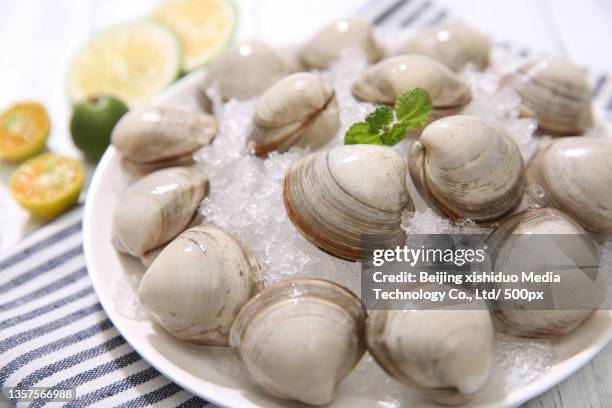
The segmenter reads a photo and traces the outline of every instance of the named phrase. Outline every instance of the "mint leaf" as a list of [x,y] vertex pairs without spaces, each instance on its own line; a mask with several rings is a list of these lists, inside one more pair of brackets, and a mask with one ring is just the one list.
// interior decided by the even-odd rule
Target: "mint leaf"
[[346,145],[357,144],[374,144],[379,145],[383,144],[380,137],[378,133],[372,133],[370,130],[370,125],[366,122],[357,122],[352,125],[348,130],[345,135],[344,142]]
[[393,146],[398,143],[404,139],[406,135],[407,127],[401,122],[397,122],[387,131],[381,136],[382,144],[389,146]]
[[397,119],[405,125],[407,129],[412,129],[414,130],[422,128],[427,122],[432,111],[432,103],[430,98],[426,91],[420,88],[416,88],[410,91],[402,93],[397,99],[395,103],[395,110],[397,117]]
[[379,132],[383,129],[393,121],[393,114],[390,108],[386,106],[379,106],[372,112],[366,116],[365,121],[369,126],[370,132],[375,134]]
[[394,106],[395,112],[389,106],[379,106],[372,112],[366,116],[365,121],[354,123],[345,134],[344,144],[369,144],[393,146],[403,140],[408,130],[419,130],[426,124],[432,111],[432,102],[426,91],[420,88],[402,93],[397,99]]

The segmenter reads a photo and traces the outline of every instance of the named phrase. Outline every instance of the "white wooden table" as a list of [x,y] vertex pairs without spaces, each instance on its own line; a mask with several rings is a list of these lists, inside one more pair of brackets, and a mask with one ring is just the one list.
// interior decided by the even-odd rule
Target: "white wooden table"
[[[53,121],[52,132],[48,145],[50,149],[72,155],[79,155],[69,138],[68,125],[70,110],[64,90],[64,78],[71,56],[92,32],[115,23],[144,16],[154,3],[154,0],[107,0],[103,2],[91,0],[1,0],[0,8],[0,109],[17,100],[30,98],[42,101],[49,110]],[[493,0],[437,0],[438,3],[477,26],[497,40],[504,40],[546,53],[565,55],[584,65],[612,72],[612,56],[608,42],[612,35],[612,2],[608,0]],[[237,0],[241,13],[241,23],[238,36],[258,35],[271,42],[298,42],[312,32],[313,28],[338,15],[348,14],[368,0]],[[565,407],[612,407],[612,344],[606,349],[577,374],[545,394],[528,403],[526,407]],[[15,165],[0,163],[0,250],[6,249],[40,225],[19,208],[8,195],[6,185]]]

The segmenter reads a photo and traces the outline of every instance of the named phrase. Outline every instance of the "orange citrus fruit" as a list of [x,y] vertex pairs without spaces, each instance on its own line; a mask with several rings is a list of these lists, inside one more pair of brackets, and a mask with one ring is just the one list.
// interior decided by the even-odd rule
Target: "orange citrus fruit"
[[53,153],[47,152],[28,160],[19,167],[12,176],[10,182],[10,191],[18,203],[36,217],[44,219],[51,219],[62,213],[77,202],[84,183],[84,166],[80,160]]
[[50,131],[50,121],[49,116],[45,108],[40,103],[34,102],[22,102],[14,105],[0,114],[0,157],[8,160],[12,160],[16,161],[23,160],[36,154],[43,148]]

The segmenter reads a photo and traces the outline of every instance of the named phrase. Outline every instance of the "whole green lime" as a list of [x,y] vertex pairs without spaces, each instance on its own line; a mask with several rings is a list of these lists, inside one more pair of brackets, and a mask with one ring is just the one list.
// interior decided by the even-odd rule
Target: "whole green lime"
[[110,142],[112,130],[121,117],[129,110],[125,103],[115,97],[109,96],[95,96],[86,99],[75,104],[70,124],[70,128],[73,140],[76,145],[84,154],[88,161],[96,162],[99,160]]

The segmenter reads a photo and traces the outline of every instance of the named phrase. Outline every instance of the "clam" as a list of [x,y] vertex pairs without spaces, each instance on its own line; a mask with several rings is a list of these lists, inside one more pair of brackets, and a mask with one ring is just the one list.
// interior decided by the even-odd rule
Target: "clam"
[[399,51],[402,54],[418,54],[428,56],[443,64],[454,71],[459,71],[467,64],[473,64],[479,69],[485,69],[489,64],[489,56],[491,49],[491,44],[488,38],[481,32],[465,24],[455,22],[443,24],[418,34],[400,48]]
[[343,49],[352,47],[360,49],[365,55],[370,62],[376,62],[381,59],[383,55],[383,51],[374,38],[370,21],[366,19],[358,17],[346,17],[335,21],[324,27],[307,42],[303,48],[301,54],[301,58],[304,64],[311,68],[324,69],[329,67],[331,63],[338,59]]
[[403,209],[413,210],[414,206],[406,186],[406,163],[392,148],[372,145],[346,145],[326,151],[314,153],[293,164],[285,175],[283,192],[284,204],[289,217],[299,232],[314,245],[336,257],[351,260],[359,260],[365,255],[364,238],[375,235],[378,245],[385,247],[401,244],[405,236],[400,226]]
[[458,115],[440,119],[427,126],[422,133],[419,141],[414,143],[410,152],[409,163],[410,174],[419,192],[435,206],[452,219],[470,219],[476,222],[491,222],[499,219],[511,212],[520,203],[524,187],[524,167],[521,153],[517,145],[502,129],[483,119],[465,115]]
[[280,57],[285,63],[289,68],[290,72],[298,72],[307,71],[308,67],[304,64],[301,58],[301,53],[302,47],[300,43],[300,45],[296,44],[279,48],[278,53]]
[[[606,296],[606,285],[604,273],[599,271],[599,256],[595,244],[577,222],[565,214],[555,209],[542,208],[527,210],[514,215],[505,221],[492,233],[487,242],[492,261],[492,269],[506,275],[519,275],[516,282],[489,283],[485,286],[508,293],[515,291],[543,292],[543,300],[529,299],[525,296],[514,295],[510,298],[502,298],[497,301],[492,301],[491,305],[500,330],[508,334],[526,337],[555,337],[568,333],[590,316],[597,309]],[[523,278],[523,271],[528,274],[532,272],[538,276],[543,277],[550,273],[558,276],[560,281],[544,281],[540,282]]]
[[168,107],[146,105],[139,108],[133,109],[121,118],[112,131],[112,143],[125,160],[139,168],[152,169],[193,162],[192,156],[195,151],[211,142],[217,131],[217,124],[215,119],[210,115],[200,112]]
[[163,245],[159,247],[148,251],[141,256],[140,255],[140,260],[144,267],[148,268],[153,262],[165,247],[167,245]]
[[612,158],[612,140],[606,138],[586,137],[572,137],[553,140],[550,144],[538,151],[528,165],[527,176],[527,191],[534,201],[543,206],[548,206],[560,209],[570,215],[585,228],[595,231],[612,233],[612,168],[609,163]]
[[183,232],[164,248],[145,273],[138,290],[139,300],[157,323],[175,337],[195,343],[209,345],[227,345],[230,327],[241,308],[250,298],[263,289],[263,274],[254,256],[245,244],[236,237],[216,227],[202,225],[191,228]]
[[273,150],[284,151],[293,146],[316,148],[325,144],[335,135],[340,125],[338,106],[333,88],[318,76],[310,73],[301,72],[287,76],[270,87],[258,101],[253,118],[253,124],[248,143],[253,153],[257,155],[264,155]]
[[[169,243],[165,243],[159,247],[148,251],[141,256],[140,255],[140,260],[144,267],[148,268],[165,247]],[[202,214],[196,213],[189,224],[184,228],[187,229],[203,224],[203,218]]]
[[444,309],[418,310],[374,310],[369,313],[366,324],[366,335],[369,351],[380,366],[395,379],[409,386],[418,388],[434,400],[446,405],[458,405],[466,402],[483,386],[491,371],[494,340],[494,331],[490,315],[484,303],[479,300],[478,307],[464,306],[466,310]]
[[201,103],[206,110],[211,111],[211,102],[207,94],[207,89],[213,86],[217,88],[220,97],[223,102],[233,99],[243,100],[252,98],[260,94],[271,85],[290,73],[290,68],[277,52],[262,41],[255,39],[250,39],[242,42],[224,52],[210,67],[201,85],[199,94]]
[[147,252],[157,248],[173,239],[187,226],[194,217],[199,205],[206,193],[207,183],[207,177],[196,168],[174,167],[156,171],[144,177],[128,187],[119,195],[113,214],[113,241],[117,249],[136,257],[142,256]]
[[267,288],[248,302],[236,318],[230,332],[230,345],[237,355],[244,369],[252,381],[269,393],[280,398],[299,401],[311,405],[324,405],[332,400],[339,384],[353,369],[365,352],[363,333],[366,315],[360,300],[352,292],[330,281],[312,279],[286,280]]
[[560,58],[542,58],[530,62],[522,66],[512,73],[503,78],[502,82],[512,87],[522,98],[521,110],[524,115],[535,117],[538,121],[541,129],[558,134],[582,134],[592,126],[593,120],[591,102],[591,90],[589,82],[583,70],[571,62]]
[[429,57],[417,55],[401,55],[388,58],[368,68],[357,80],[352,87],[353,94],[358,98],[375,104],[394,104],[398,96],[404,92],[417,88],[422,88],[427,91],[432,101],[433,115],[437,117],[449,115],[457,112],[471,100],[471,92],[468,86],[453,72],[445,66]]

